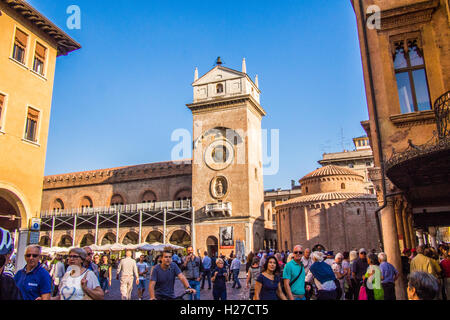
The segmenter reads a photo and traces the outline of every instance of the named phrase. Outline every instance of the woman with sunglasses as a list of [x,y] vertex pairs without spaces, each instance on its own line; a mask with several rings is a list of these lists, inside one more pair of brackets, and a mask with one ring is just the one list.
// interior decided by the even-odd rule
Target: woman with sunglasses
[[263,267],[262,273],[258,277],[255,284],[255,291],[254,300],[288,300],[282,291],[281,286],[280,267],[277,260],[274,256],[267,257],[267,259]]
[[87,254],[85,250],[80,248],[72,248],[69,252],[68,258],[69,266],[66,273],[62,279],[59,288],[59,294],[51,300],[104,300],[104,293],[100,286],[97,276],[93,271],[89,270],[83,266],[84,261],[86,260]]

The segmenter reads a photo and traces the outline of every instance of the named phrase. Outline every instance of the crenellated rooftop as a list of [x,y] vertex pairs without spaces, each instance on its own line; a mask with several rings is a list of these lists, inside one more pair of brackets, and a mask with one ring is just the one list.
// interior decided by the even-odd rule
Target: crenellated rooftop
[[115,183],[137,180],[176,176],[192,174],[192,168],[191,159],[173,162],[171,161],[113,168],[79,172],[48,176],[44,177],[43,189],[45,190],[78,186]]

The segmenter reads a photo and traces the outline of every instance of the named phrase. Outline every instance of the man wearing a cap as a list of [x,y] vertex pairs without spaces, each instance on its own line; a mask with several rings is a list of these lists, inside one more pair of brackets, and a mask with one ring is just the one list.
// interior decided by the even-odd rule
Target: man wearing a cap
[[359,251],[359,257],[353,264],[352,269],[352,273],[353,277],[356,281],[357,286],[356,291],[355,300],[359,299],[358,298],[360,288],[363,282],[363,277],[365,274],[369,265],[368,266],[367,257],[367,251],[363,248],[362,247]]

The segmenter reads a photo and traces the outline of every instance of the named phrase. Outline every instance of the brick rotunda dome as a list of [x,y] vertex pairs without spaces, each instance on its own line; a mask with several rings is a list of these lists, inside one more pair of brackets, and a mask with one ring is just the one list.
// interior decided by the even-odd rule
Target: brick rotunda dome
[[303,195],[308,195],[320,193],[338,192],[341,193],[364,193],[364,177],[357,173],[349,169],[333,165],[329,165],[318,169],[308,174],[301,179],[300,182]]

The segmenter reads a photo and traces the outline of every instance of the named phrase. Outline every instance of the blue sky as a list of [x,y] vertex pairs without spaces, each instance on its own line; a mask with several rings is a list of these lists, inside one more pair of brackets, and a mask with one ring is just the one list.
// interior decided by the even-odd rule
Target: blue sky
[[[261,104],[269,114],[262,120],[262,129],[280,129],[280,167],[277,175],[264,176],[265,189],[278,188],[289,188],[291,179],[298,181],[302,176],[319,167],[318,161],[324,152],[341,151],[343,142],[345,148],[352,149],[351,138],[365,134],[359,122],[368,119],[355,17],[350,2],[346,0],[215,1],[91,0],[33,0],[29,2],[81,44],[83,48],[65,57],[58,58],[54,89],[45,175],[170,160],[172,147],[171,134],[175,129],[185,128],[192,132],[192,115],[185,105],[192,102],[192,84],[195,66],[199,68],[200,76],[211,69],[217,56],[221,56],[227,67],[240,70],[242,58],[247,58],[247,73],[253,78],[258,73],[261,92]],[[66,25],[68,15],[65,10],[74,3],[81,8],[81,30],[69,30]]]

